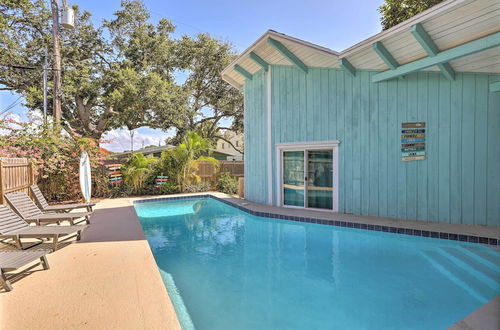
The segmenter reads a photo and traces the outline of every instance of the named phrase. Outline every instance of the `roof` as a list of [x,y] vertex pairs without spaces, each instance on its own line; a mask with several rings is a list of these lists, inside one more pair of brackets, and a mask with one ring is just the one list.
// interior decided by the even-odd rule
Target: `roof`
[[[356,44],[339,53],[327,48],[316,45],[270,30],[263,35],[222,71],[222,78],[235,87],[240,88],[248,78],[242,70],[252,75],[264,67],[249,54],[255,53],[268,64],[280,65],[300,65],[279,48],[279,42],[307,67],[336,68],[350,66],[355,70],[392,70],[391,63],[398,67],[429,57],[488,36],[495,37],[494,43],[489,48],[464,56],[450,56],[449,64],[451,71],[500,73],[500,48],[497,44],[498,37],[494,35],[500,31],[500,0],[449,0],[441,3],[393,27]],[[425,40],[435,45],[437,53],[433,55],[422,45]],[[430,71],[443,70],[439,64],[421,68]],[[389,54],[389,60],[380,55],[380,53]],[[273,43],[269,39],[278,40],[278,47]],[[418,36],[423,36],[424,41],[418,40]]]
[[165,150],[170,149],[176,147],[172,145],[163,145],[165,146],[152,147],[130,151],[126,151],[118,153],[112,153],[111,155],[112,157],[116,157],[118,158],[127,156],[133,154],[137,153],[141,153],[145,155],[160,153]]
[[219,154],[227,156],[235,156],[234,154],[226,151],[223,151],[212,148],[209,148],[210,152]]

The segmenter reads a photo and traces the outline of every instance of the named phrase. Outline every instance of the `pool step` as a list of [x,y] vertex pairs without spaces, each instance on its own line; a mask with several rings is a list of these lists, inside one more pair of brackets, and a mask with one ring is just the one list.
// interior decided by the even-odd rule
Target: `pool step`
[[476,255],[476,257],[465,253],[460,249],[453,247],[444,247],[439,250],[443,255],[447,257],[454,263],[465,271],[467,271],[487,285],[492,289],[496,291],[500,291],[500,267],[494,267],[494,265],[486,264],[480,260],[482,257]]
[[489,297],[493,296],[492,293],[492,289],[483,282],[479,280],[473,275],[470,272],[466,271],[458,266],[442,253],[435,251],[422,251],[421,254],[426,260],[440,272],[453,282],[466,291],[481,302],[485,303],[489,301]]
[[462,245],[457,247],[463,252],[472,257],[477,258],[478,261],[494,269],[500,269],[500,253],[487,247],[480,246],[466,245]]

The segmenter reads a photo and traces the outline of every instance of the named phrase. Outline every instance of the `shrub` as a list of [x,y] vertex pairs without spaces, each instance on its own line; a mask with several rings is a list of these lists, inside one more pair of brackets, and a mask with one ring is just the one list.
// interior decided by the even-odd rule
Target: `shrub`
[[155,179],[153,178],[154,172],[154,167],[157,162],[157,158],[150,156],[145,156],[141,153],[137,153],[132,155],[128,161],[122,166],[122,172],[124,176],[124,181],[127,187],[134,193],[143,193],[143,189],[147,182]]
[[[166,150],[162,154],[161,160],[157,170],[160,173],[165,173],[172,180],[176,182],[182,192],[203,191],[209,190],[201,182],[201,177],[197,174],[200,161],[210,161],[217,167],[219,162],[211,157],[203,156],[204,153],[209,154],[211,145],[210,141],[195,132],[188,132],[183,141],[178,147]],[[205,190],[198,190],[200,189],[207,189]]]
[[159,190],[161,194],[173,194],[178,193],[180,192],[180,188],[178,184],[177,184],[173,181],[169,180],[166,184],[160,186]]
[[198,182],[200,183],[196,183],[186,184],[185,187],[184,192],[190,193],[199,192],[205,192],[210,190],[211,189],[211,185],[210,182]]
[[228,194],[233,195],[237,193],[238,189],[238,182],[236,178],[237,177],[231,176],[229,172],[224,172],[220,174],[216,187],[218,192],[219,191]]
[[[79,158],[81,151],[85,150],[89,155],[93,171],[102,166],[104,159],[104,153],[99,147],[98,142],[90,138],[84,138],[69,130],[55,135],[53,130],[39,119],[27,122],[19,122],[12,119],[0,120],[0,129],[4,132],[0,137],[0,157],[16,157],[27,158],[35,163],[35,173],[40,187],[45,196],[50,200],[80,199],[81,195],[78,181],[79,165]],[[102,177],[93,174],[94,182]]]

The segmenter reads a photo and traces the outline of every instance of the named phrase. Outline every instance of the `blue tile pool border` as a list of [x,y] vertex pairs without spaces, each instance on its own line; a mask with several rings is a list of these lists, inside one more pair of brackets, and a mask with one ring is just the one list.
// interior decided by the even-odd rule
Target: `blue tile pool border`
[[255,211],[243,206],[237,204],[231,201],[209,194],[196,195],[165,197],[143,199],[134,201],[134,204],[176,200],[207,198],[211,198],[236,208],[252,215],[262,217],[301,222],[313,223],[318,224],[367,230],[408,235],[460,241],[465,242],[495,246],[500,246],[500,240],[495,238],[460,234],[445,232],[428,231],[420,229],[415,229],[387,226],[337,220],[329,220],[307,217],[299,217],[267,212]]

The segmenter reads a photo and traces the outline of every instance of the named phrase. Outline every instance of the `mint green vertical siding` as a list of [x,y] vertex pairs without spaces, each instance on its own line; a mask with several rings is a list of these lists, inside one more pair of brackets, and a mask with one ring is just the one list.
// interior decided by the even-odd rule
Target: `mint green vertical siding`
[[[500,93],[489,93],[489,83],[500,80],[500,75],[489,74],[457,73],[455,81],[448,81],[439,72],[421,72],[399,79],[371,84],[371,77],[377,72],[359,71],[354,78],[342,70],[311,68],[307,75],[291,66],[272,66],[272,115],[273,203],[276,204],[276,143],[335,140],[340,140],[339,212],[465,224],[500,225]],[[245,157],[246,197],[250,200],[267,203],[267,171],[266,78],[261,72],[245,85]],[[426,121],[426,143],[427,161],[401,162],[400,140],[401,122]]]
[[244,100],[245,104],[244,123],[244,129],[245,141],[244,145],[245,157],[245,195],[247,199],[257,202],[267,204],[268,200],[268,189],[267,164],[268,160],[267,149],[267,102],[266,87],[267,81],[266,76],[262,70],[254,75],[252,80],[247,80],[244,89]]

